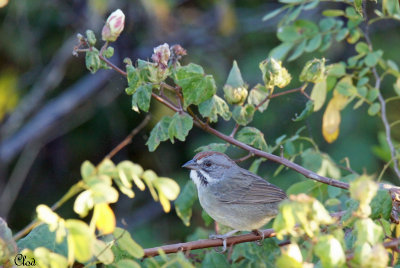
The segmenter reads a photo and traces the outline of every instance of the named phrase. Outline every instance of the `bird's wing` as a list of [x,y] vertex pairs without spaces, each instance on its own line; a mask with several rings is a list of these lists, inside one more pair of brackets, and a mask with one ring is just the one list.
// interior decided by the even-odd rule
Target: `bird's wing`
[[276,186],[270,183],[258,176],[246,170],[243,170],[236,176],[223,183],[218,184],[215,190],[218,191],[219,201],[224,203],[239,204],[261,204],[277,202],[281,201],[287,198],[287,196],[285,192]]

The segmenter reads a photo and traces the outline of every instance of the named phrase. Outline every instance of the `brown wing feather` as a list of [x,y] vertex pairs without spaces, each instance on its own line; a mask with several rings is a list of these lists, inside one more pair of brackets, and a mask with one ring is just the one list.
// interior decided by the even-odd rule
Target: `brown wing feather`
[[[240,175],[230,179],[229,182],[220,183],[216,187],[218,192],[219,200],[224,203],[239,204],[261,204],[277,202],[281,201],[287,198],[287,196],[285,192],[276,186],[268,182],[254,174],[248,171],[243,169]],[[246,176],[248,179],[244,180],[243,178]]]

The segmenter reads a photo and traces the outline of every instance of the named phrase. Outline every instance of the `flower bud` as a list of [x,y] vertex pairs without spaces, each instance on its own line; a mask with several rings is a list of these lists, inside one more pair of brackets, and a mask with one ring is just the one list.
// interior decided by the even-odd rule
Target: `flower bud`
[[229,104],[238,105],[242,105],[246,99],[246,98],[248,94],[247,88],[246,86],[236,87],[235,88],[230,85],[226,84],[223,88],[224,94],[224,96],[226,100]]
[[272,88],[275,86],[282,88],[286,86],[290,83],[291,79],[291,77],[286,68],[282,67],[282,65],[281,61],[277,61],[273,58],[269,58],[261,62],[259,66],[262,72],[263,76],[263,80],[266,86],[267,87]]
[[158,47],[154,48],[154,53],[151,58],[154,62],[158,64],[162,69],[164,69],[168,67],[168,62],[171,54],[169,46],[167,43],[162,44],[164,45],[159,45]]
[[325,77],[325,59],[323,58],[321,59],[316,59],[308,61],[302,71],[299,78],[301,82],[311,82],[316,83],[322,81]]
[[118,9],[112,13],[108,18],[102,30],[102,39],[105,41],[113,42],[117,39],[124,28],[125,16],[123,12],[119,9]]

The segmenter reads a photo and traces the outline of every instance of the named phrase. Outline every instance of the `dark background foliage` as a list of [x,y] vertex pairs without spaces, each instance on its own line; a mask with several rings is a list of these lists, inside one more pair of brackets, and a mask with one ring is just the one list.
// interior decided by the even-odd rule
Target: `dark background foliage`
[[[263,15],[280,5],[274,1],[196,1],[174,0],[112,1],[102,0],[80,1],[32,1],[14,0],[0,10],[0,216],[5,218],[14,232],[29,224],[39,203],[51,204],[58,200],[80,176],[79,169],[82,162],[87,159],[96,164],[144,118],[144,114],[137,114],[130,109],[130,98],[125,95],[125,79],[112,71],[100,71],[93,76],[85,69],[84,57],[74,58],[71,53],[76,41],[76,34],[90,28],[99,32],[110,11],[119,8],[126,14],[125,30],[114,45],[116,53],[111,60],[121,67],[124,57],[147,59],[151,57],[152,48],[164,43],[181,45],[189,52],[183,62],[194,62],[204,66],[206,73],[214,74],[220,95],[233,60],[237,60],[245,80],[251,87],[262,80],[258,65],[279,42],[275,35],[278,18],[266,22],[262,22]],[[385,155],[379,154],[379,142],[376,129],[384,130],[379,117],[369,117],[364,108],[354,111],[350,105],[343,113],[339,139],[332,144],[325,143],[321,134],[322,110],[308,118],[303,134],[314,139],[322,151],[327,152],[337,161],[348,157],[354,170],[359,172],[380,173]],[[146,168],[155,170],[159,175],[174,178],[182,185],[189,178],[188,173],[179,167],[193,156],[197,147],[216,141],[214,137],[195,128],[184,143],[177,141],[175,145],[165,142],[153,153],[149,153],[145,143],[152,127],[162,116],[172,112],[152,100],[151,109],[153,119],[146,129],[134,138],[133,142],[114,158],[115,162],[130,159]],[[133,200],[123,197],[114,208],[120,225],[124,218],[134,237],[143,247],[154,246],[166,241],[182,241],[193,230],[185,227],[174,213],[164,214],[159,203],[152,202],[150,194],[136,190],[137,197]],[[267,143],[274,144],[275,139],[284,134],[293,135],[303,124],[292,122],[292,118],[303,109],[306,99],[301,95],[292,94],[272,101],[266,113],[256,116],[254,122],[264,133]],[[382,21],[371,28],[371,37],[375,48],[385,51],[384,57],[400,63],[398,48],[400,41],[399,24],[392,21]],[[296,61],[285,64],[291,74],[296,78],[307,60],[317,57],[325,57],[328,63],[340,61],[354,54],[353,48],[343,43],[333,43],[330,49],[322,54],[306,54]],[[265,162],[258,173],[285,189],[303,177],[291,171],[284,171],[279,176],[270,178],[278,166],[273,163]],[[399,119],[400,107],[396,101],[388,104],[388,117],[391,122]],[[385,98],[393,94],[391,77],[384,81],[382,92]],[[204,226],[200,210],[196,209],[192,221],[194,226]],[[224,133],[229,133],[234,125],[220,121],[216,127]],[[318,8],[300,15],[309,19],[322,17]],[[65,217],[75,217],[68,204],[59,213]],[[244,152],[231,148],[228,152],[233,159],[243,156]],[[392,128],[393,140],[400,140],[400,124]],[[299,80],[293,78],[290,87],[300,86]],[[383,179],[390,181],[394,176],[388,171]],[[374,3],[370,1],[368,9],[372,12]],[[246,161],[240,165],[248,167],[251,161]],[[333,8],[341,8],[332,4],[327,4]]]

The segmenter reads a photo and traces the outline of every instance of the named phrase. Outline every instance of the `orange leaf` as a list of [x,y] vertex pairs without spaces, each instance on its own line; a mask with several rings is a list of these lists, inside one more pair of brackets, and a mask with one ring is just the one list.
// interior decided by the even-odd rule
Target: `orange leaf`
[[116,221],[115,216],[112,210],[108,204],[104,203],[100,204],[97,204],[94,209],[94,217],[96,217],[96,226],[99,231],[103,234],[109,234],[113,232],[115,228],[116,224]]

